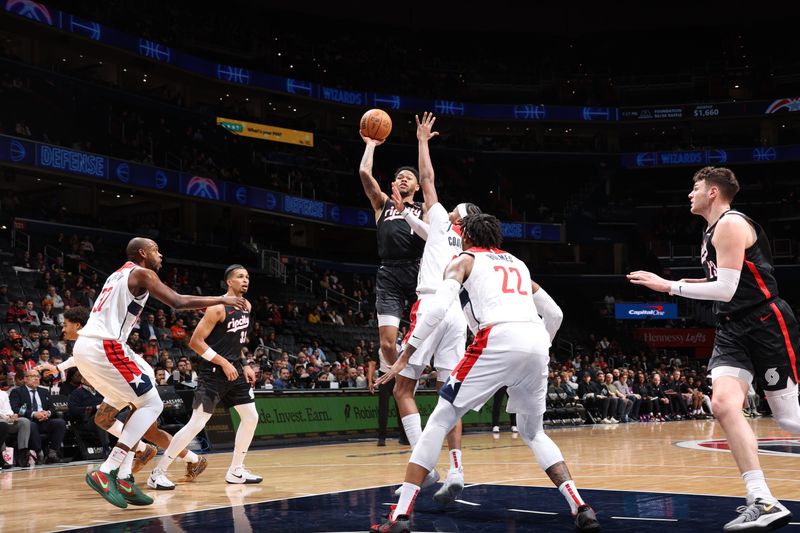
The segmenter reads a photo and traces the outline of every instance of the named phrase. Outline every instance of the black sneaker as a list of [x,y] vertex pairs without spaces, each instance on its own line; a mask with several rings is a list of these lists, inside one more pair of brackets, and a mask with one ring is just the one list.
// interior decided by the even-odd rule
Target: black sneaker
[[754,502],[737,508],[739,516],[725,525],[723,531],[770,531],[781,527],[789,523],[792,517],[791,512],[776,500],[766,500],[758,497]]
[[583,504],[585,505],[580,506],[575,517],[575,523],[576,531],[580,533],[587,532],[599,532],[601,528],[594,511],[589,505]]
[[410,526],[410,517],[407,515],[399,515],[396,520],[392,520],[391,517],[397,505],[391,505],[389,512],[383,523],[377,524],[373,524],[370,529],[370,533],[411,533]]

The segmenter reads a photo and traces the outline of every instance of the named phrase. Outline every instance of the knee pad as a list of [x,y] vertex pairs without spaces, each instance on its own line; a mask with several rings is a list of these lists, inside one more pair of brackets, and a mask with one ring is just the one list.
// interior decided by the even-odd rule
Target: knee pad
[[790,386],[778,391],[766,391],[766,397],[775,419],[781,429],[797,434],[800,433],[800,404],[798,404],[798,385],[792,382]]
[[540,467],[545,471],[556,463],[564,461],[563,456],[558,446],[544,433],[542,423],[541,417],[534,417],[527,414],[521,413],[517,415],[517,425],[523,440],[533,452]]

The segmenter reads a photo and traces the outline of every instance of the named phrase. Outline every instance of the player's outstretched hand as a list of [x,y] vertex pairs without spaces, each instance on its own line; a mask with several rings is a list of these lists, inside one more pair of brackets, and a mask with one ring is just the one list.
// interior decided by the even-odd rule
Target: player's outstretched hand
[[44,372],[45,376],[50,375],[58,374],[59,372],[56,366],[48,363],[41,363],[33,369],[40,372]]
[[236,308],[240,310],[248,310],[247,304],[247,300],[240,296],[236,297],[232,296],[227,296],[223,298],[225,306],[231,306]]
[[379,140],[363,135],[360,131],[359,134],[364,142],[368,145],[378,146],[384,143],[386,139],[382,140]]
[[427,141],[434,137],[439,135],[439,132],[431,131],[436,119],[432,113],[428,112],[424,112],[422,121],[420,121],[419,116],[415,114],[415,119],[417,126],[417,137],[419,141]]
[[660,292],[669,292],[671,288],[671,282],[660,277],[650,272],[644,271],[634,271],[627,275],[627,279],[632,283],[638,285],[642,285],[653,290]]
[[385,374],[379,377],[375,384],[379,386],[384,384],[394,379],[407,365],[407,359],[402,357],[402,353],[399,353],[396,361],[389,369]]
[[[238,377],[238,372],[236,369],[231,363],[226,361],[224,365],[222,365],[223,372],[225,373],[226,378],[230,381],[235,381]],[[249,368],[246,365],[245,368]]]

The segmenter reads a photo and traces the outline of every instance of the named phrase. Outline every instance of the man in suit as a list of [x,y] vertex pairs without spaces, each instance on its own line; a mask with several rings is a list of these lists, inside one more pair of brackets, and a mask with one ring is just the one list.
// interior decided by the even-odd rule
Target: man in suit
[[31,430],[30,447],[38,453],[40,463],[45,457],[40,433],[46,433],[49,437],[49,448],[46,455],[46,463],[57,463],[64,462],[60,455],[61,446],[66,430],[65,420],[54,417],[55,412],[49,392],[46,388],[39,386],[40,376],[38,370],[27,370],[25,374],[24,385],[11,390],[9,397],[13,411],[21,417],[30,419]]
[[[15,465],[23,467],[28,466],[28,449],[31,432],[30,427],[30,420],[25,418],[21,418],[12,410],[8,393],[0,388],[0,448],[2,448],[5,441],[5,436],[9,433],[17,433],[17,445],[15,448]],[[7,468],[4,464],[2,468]]]
[[148,313],[145,321],[141,322],[139,327],[140,337],[145,343],[152,339],[158,339],[157,328],[155,321],[155,315],[152,313]]

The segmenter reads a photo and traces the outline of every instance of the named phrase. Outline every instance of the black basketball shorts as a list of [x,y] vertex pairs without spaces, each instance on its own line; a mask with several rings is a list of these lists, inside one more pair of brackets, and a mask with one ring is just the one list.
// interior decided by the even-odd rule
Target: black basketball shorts
[[198,387],[194,394],[193,409],[202,407],[205,413],[211,414],[219,403],[228,408],[243,404],[254,402],[254,392],[250,385],[245,380],[242,369],[238,367],[239,374],[236,380],[229,382],[221,367],[216,367],[200,373],[198,377]]
[[770,302],[737,319],[727,319],[723,317],[717,327],[714,347],[708,369],[725,366],[744,369],[750,372],[765,390],[781,390],[789,384],[788,380],[798,382],[797,358],[800,336],[796,318],[790,306],[782,299],[776,298]]
[[408,303],[413,303],[416,299],[416,290],[419,267],[418,262],[410,262],[399,265],[390,265],[384,264],[379,267],[376,277],[376,310],[378,315],[389,315],[399,319],[403,317],[404,312]]

